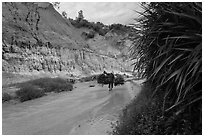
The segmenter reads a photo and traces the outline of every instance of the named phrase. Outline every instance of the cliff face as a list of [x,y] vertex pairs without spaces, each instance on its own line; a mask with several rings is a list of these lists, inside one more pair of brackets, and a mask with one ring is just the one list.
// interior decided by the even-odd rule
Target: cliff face
[[60,72],[79,75],[92,73],[99,72],[103,71],[104,69],[109,71],[114,70],[123,71],[128,70],[129,64],[124,63],[122,59],[117,59],[113,58],[103,55],[99,55],[93,52],[88,51],[71,49],[63,47],[58,48],[54,47],[53,48],[46,45],[31,47],[20,48],[14,45],[4,44],[6,45],[3,44],[4,53],[2,59],[3,57],[3,71],[12,72],[27,72],[40,71],[60,73]]
[[110,33],[105,36],[100,36],[98,35],[92,39],[86,40],[81,37],[82,30],[74,28],[69,21],[61,17],[59,13],[55,11],[52,5],[48,3],[30,3],[2,3],[2,68],[3,72],[29,73],[40,72],[60,73],[78,75],[85,75],[92,74],[106,70],[111,71],[129,71],[133,68],[130,67],[131,62],[127,61],[127,50],[131,42],[125,38],[125,36]]

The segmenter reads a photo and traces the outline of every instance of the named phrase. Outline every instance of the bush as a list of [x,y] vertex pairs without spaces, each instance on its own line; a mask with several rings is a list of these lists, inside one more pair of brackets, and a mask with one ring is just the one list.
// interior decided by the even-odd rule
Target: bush
[[118,135],[147,135],[164,134],[164,128],[162,124],[164,123],[164,119],[162,116],[162,102],[158,94],[156,98],[151,98],[151,92],[150,87],[145,85],[142,90],[136,98],[128,105],[127,105],[122,114],[117,122],[114,126],[113,134]]
[[70,91],[73,89],[73,85],[72,84],[67,82],[66,80],[59,78],[46,78],[46,81],[43,80],[45,79],[41,79],[45,82],[41,85],[42,84],[39,84],[41,87],[42,88],[46,91],[44,92],[50,92],[54,91],[55,92]]
[[95,34],[95,32],[93,31],[91,31],[87,33],[86,32],[82,32],[81,36],[84,37],[85,40],[89,39],[94,38]]
[[40,87],[42,89],[43,89],[44,92],[53,92],[53,91],[55,92],[70,91],[73,89],[73,85],[69,82],[67,82],[67,80],[60,78],[39,78],[41,79],[32,80],[25,83],[21,83],[20,86],[20,87],[25,85],[28,84],[29,84]]
[[4,102],[8,101],[12,99],[12,96],[9,94],[4,92],[3,94],[2,92],[2,102]]
[[36,98],[42,97],[45,93],[50,92],[54,92],[58,93],[64,91],[69,91],[73,90],[73,86],[69,81],[68,83],[65,79],[59,78],[41,78],[39,79],[33,80],[18,84],[16,85],[21,89],[16,92],[16,93],[19,98],[21,102],[29,100]]
[[16,94],[19,98],[21,102],[22,102],[33,99],[41,97],[45,95],[45,93],[42,89],[37,86],[29,84],[24,85],[21,89],[20,88],[17,92],[16,90]]
[[51,84],[49,88],[47,88],[47,92],[52,92],[50,91],[59,92],[57,93],[64,91],[72,91],[73,89],[73,85],[69,83],[52,83],[54,84],[49,83]]
[[[124,110],[124,113],[127,113],[129,113],[128,114],[124,115],[117,123],[117,127],[114,129],[113,134],[120,135],[154,135],[163,134],[163,128],[161,124],[164,121],[162,117],[161,110],[158,106],[154,105],[151,105],[151,103],[147,103],[146,105],[141,106],[140,111],[139,111],[135,109],[130,113],[127,112],[129,111],[128,110]],[[136,105],[135,102],[134,105]]]

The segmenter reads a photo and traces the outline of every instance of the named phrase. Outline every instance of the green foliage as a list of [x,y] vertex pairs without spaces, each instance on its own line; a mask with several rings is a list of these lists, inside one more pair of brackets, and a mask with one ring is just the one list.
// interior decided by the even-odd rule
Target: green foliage
[[13,97],[9,94],[5,92],[3,92],[2,95],[2,102],[5,102],[11,100]]
[[[137,25],[142,29],[136,33],[134,38],[135,42],[132,48],[132,55],[133,59],[139,59],[135,63],[135,70],[145,68],[144,75],[147,79],[147,83],[149,83],[151,88],[151,95],[154,99],[159,94],[163,95],[159,97],[162,103],[158,109],[161,111],[164,118],[164,122],[158,122],[166,129],[157,133],[160,134],[202,134],[202,3],[180,3],[176,2],[172,3],[160,2],[162,3],[142,3],[144,11],[138,21],[141,22]],[[154,134],[154,132],[148,132],[148,134]],[[146,115],[148,111],[143,110]],[[148,124],[149,119],[144,123]],[[141,132],[134,132],[138,134]],[[153,116],[152,114],[147,117]],[[146,109],[149,109],[147,105]],[[157,119],[152,121],[157,121]]]
[[17,91],[16,90],[16,94],[19,98],[21,102],[27,101],[30,100],[41,97],[45,95],[45,93],[42,89],[37,86],[30,84],[26,84]]

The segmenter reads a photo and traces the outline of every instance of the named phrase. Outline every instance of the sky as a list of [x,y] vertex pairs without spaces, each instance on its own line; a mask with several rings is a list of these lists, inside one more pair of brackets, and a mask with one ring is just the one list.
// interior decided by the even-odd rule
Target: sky
[[107,25],[113,24],[114,23],[118,23],[127,25],[135,22],[134,19],[138,17],[138,13],[137,13],[133,10],[140,11],[141,11],[141,8],[138,2],[61,2],[60,4],[60,8],[56,10],[61,13],[64,11],[67,13],[67,17],[69,17],[75,19],[78,15],[78,11],[81,10],[83,11],[84,18],[89,21],[92,22],[101,22]]

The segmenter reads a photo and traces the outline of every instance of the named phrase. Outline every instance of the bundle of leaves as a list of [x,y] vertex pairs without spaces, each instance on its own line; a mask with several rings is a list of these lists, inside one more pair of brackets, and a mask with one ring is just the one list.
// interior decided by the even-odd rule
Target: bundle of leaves
[[[100,74],[97,78],[97,82],[100,84],[108,84],[112,81],[111,80],[108,74]],[[119,74],[115,74],[114,79],[114,84],[115,86],[119,85],[123,85],[124,84],[124,80],[123,76]]]
[[101,74],[97,77],[97,82],[100,84],[109,84],[110,82],[110,78],[107,76],[109,75]]
[[[132,55],[133,59],[140,59],[135,64],[135,70],[139,69],[143,66],[145,66],[144,76],[147,78],[147,82],[149,83],[152,90],[151,94],[153,98],[158,94],[162,94],[161,98],[163,102],[161,108],[162,116],[166,118],[164,123],[162,124],[165,128],[165,134],[202,134],[202,3],[188,3],[190,2],[180,3],[177,2],[171,3],[161,2],[163,3],[142,3],[142,7],[144,8],[144,12],[140,13],[141,17],[138,19],[139,23],[139,27],[142,29],[136,33],[134,39],[135,42],[132,48]],[[153,134],[153,132],[148,132],[148,134]]]
[[106,84],[104,83],[109,84],[105,81],[107,81],[106,78],[107,77],[103,74],[100,74],[97,79],[97,83],[102,84]]
[[115,74],[115,78],[114,83],[115,86],[119,85],[123,85],[124,84],[124,80],[123,76],[119,74]]

